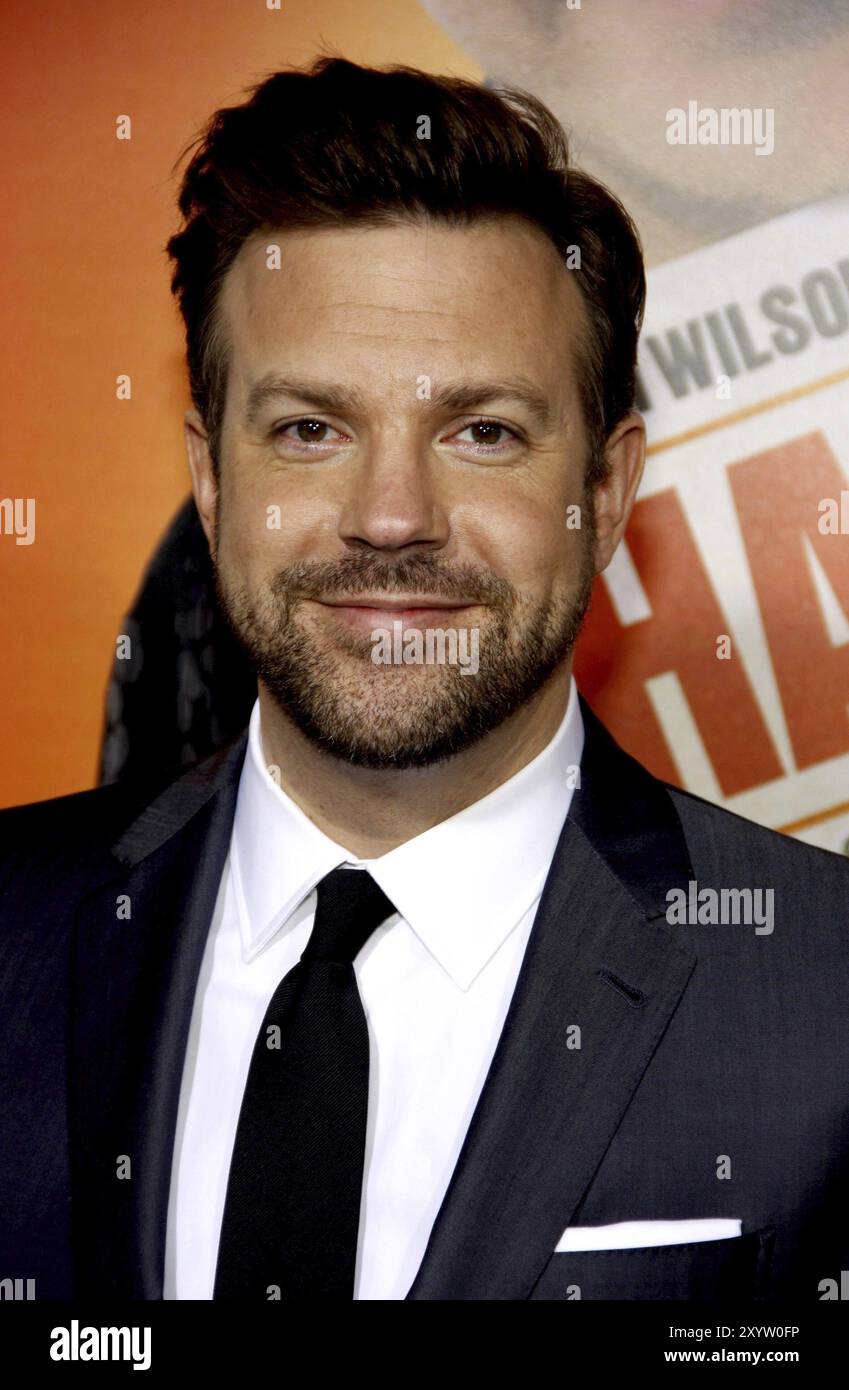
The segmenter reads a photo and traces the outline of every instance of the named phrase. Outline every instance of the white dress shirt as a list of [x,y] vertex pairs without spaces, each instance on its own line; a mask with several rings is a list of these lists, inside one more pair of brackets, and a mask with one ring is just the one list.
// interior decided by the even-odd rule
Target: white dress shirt
[[232,1148],[253,1048],[270,1001],[280,981],[299,959],[312,929],[318,881],[341,864],[365,867],[399,910],[375,930],[355,959],[354,969],[371,1039],[365,1163],[354,1294],[357,1300],[403,1300],[414,1281],[498,1043],[558,837],[568,812],[585,736],[573,678],[565,716],[550,743],[521,770],[479,801],[376,859],[361,860],[321,832],[269,773],[261,737],[259,700],[253,707],[229,850],[197,985],[181,1088],[168,1211],[164,1298],[211,1300]]

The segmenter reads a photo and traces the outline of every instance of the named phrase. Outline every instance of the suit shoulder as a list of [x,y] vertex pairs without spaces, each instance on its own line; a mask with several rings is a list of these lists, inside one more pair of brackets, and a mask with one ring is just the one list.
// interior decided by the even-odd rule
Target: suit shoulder
[[0,828],[4,842],[44,828],[66,828],[72,832],[75,826],[83,826],[90,830],[100,824],[107,826],[124,805],[129,805],[133,800],[133,790],[122,784],[117,783],[0,809]]
[[750,862],[755,861],[779,869],[786,875],[823,876],[843,882],[844,889],[849,889],[849,859],[830,850],[801,841],[788,834],[762,825],[670,783],[664,781],[683,826],[688,842],[694,842],[724,861]]
[[25,868],[32,872],[57,871],[61,865],[74,865],[91,855],[108,849],[144,808],[151,797],[139,793],[138,789],[120,782],[57,797],[0,809],[0,860],[4,880]]

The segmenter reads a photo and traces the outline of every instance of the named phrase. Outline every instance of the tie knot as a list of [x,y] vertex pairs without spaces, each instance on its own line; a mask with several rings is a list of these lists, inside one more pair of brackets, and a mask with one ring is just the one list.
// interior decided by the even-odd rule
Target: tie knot
[[301,956],[302,960],[323,960],[351,964],[371,933],[397,909],[368,871],[338,867],[325,876],[317,885],[317,906],[311,935]]

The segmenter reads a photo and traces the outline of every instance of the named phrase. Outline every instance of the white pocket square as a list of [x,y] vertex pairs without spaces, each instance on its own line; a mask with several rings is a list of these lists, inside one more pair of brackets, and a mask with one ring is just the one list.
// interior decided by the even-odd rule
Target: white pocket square
[[740,1236],[742,1223],[740,1219],[707,1218],[701,1219],[632,1221],[600,1226],[576,1226],[566,1228],[556,1247],[557,1252],[569,1251],[573,1252],[635,1248],[724,1239]]

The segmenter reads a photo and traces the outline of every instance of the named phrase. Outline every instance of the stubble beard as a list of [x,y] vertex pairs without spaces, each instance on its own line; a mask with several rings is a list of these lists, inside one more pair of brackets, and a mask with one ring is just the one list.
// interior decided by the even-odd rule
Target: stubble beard
[[[588,608],[595,575],[594,559],[595,519],[591,498],[583,499],[579,572],[569,592],[538,602],[523,598],[510,584],[489,572],[462,565],[445,566],[438,558],[414,555],[389,564],[378,552],[362,550],[343,562],[289,565],[255,593],[229,576],[213,558],[217,594],[227,623],[279,709],[307,739],[330,756],[367,769],[422,769],[466,750],[510,718],[540,690],[572,651]],[[371,637],[348,630],[302,599],[336,599],[363,593],[391,595],[412,592],[449,600],[470,597],[484,605],[467,615],[479,628],[479,664],[475,674],[465,674],[458,664],[373,664]],[[447,615],[442,627],[460,626],[466,614]]]

